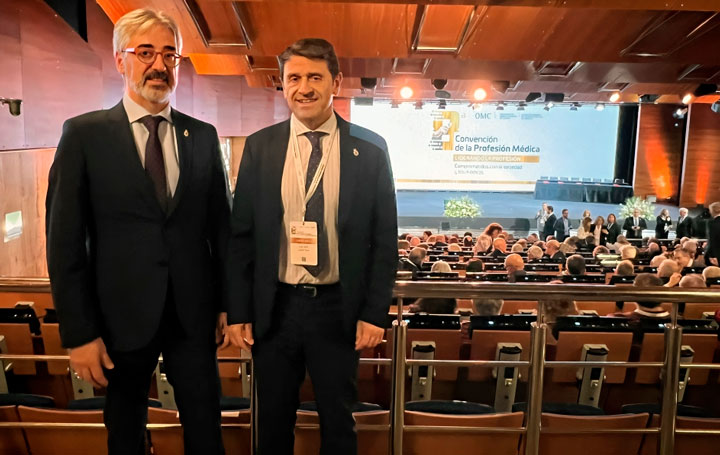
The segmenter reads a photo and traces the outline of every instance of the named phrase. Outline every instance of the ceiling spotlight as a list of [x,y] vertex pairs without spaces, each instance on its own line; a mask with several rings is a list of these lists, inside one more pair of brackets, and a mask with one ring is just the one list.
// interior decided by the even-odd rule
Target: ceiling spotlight
[[673,114],[673,118],[678,119],[684,119],[687,113],[688,109],[687,107],[683,108],[678,108]]
[[481,88],[477,88],[474,92],[473,96],[475,100],[480,101],[484,100],[487,96],[487,93],[485,89]]
[[361,80],[361,86],[363,89],[372,90],[376,87],[377,83],[377,78],[369,78],[361,77],[360,82]]
[[417,100],[415,104],[415,109],[418,110],[422,110],[423,106],[423,102],[421,100]]
[[615,92],[610,96],[609,101],[613,103],[617,102],[620,98],[620,94],[619,92]]
[[580,106],[580,104],[578,103],[573,103],[570,107],[570,111],[577,111]]
[[412,88],[408,86],[405,86],[401,88],[400,92],[400,96],[404,99],[408,99],[412,97],[413,96],[413,92]]
[[438,103],[438,109],[443,110],[445,109],[447,104],[445,100],[446,99],[441,99]]
[[639,102],[642,103],[656,103],[660,96],[661,95],[655,94],[645,94],[639,96]]
[[432,78],[431,83],[436,90],[440,90],[444,89],[447,83],[447,79],[433,79]]
[[398,108],[399,106],[399,101],[397,100],[391,100],[391,108]]
[[524,111],[526,106],[527,106],[525,102],[520,102],[519,104],[518,102],[517,109],[519,111]]
[[690,103],[691,102],[693,98],[692,94],[688,93],[684,95],[682,99],[682,103],[686,105]]
[[504,111],[504,102],[500,101],[502,102],[498,102],[497,105],[496,110],[502,111],[503,109]]
[[606,106],[602,103],[597,103],[595,106],[595,110],[599,111],[603,111],[605,107]]
[[549,111],[553,106],[554,108],[554,103],[551,101],[549,102],[547,102],[544,109],[547,111]]

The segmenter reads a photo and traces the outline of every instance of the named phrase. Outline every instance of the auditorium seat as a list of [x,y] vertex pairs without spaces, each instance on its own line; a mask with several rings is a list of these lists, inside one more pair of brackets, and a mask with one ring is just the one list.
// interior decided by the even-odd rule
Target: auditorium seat
[[[477,324],[471,323],[471,341],[470,360],[495,360],[497,347],[498,343],[517,343],[521,345],[522,351],[519,359],[524,361],[529,360],[530,348],[530,337],[529,326],[518,330],[512,329],[509,326],[507,330],[476,330]],[[468,380],[477,381],[486,381],[492,378],[492,368],[476,367],[472,367],[468,369]],[[523,381],[527,381],[528,377],[527,368],[519,368],[519,380]],[[516,316],[510,316],[508,318],[518,317]],[[497,321],[491,320],[494,324]]]
[[2,291],[0,294],[0,308],[14,308],[18,302],[32,302],[37,315],[44,315],[48,309],[54,308],[51,292],[10,292]]
[[518,314],[522,310],[532,310],[537,311],[537,301],[525,300],[503,300],[503,302],[499,312],[499,314]]
[[[637,414],[646,413],[652,416],[661,415],[661,403],[634,403],[632,404],[627,404],[622,406],[621,411],[624,414]],[[696,406],[685,405],[681,403],[677,403],[677,416],[700,418],[712,417],[709,411],[703,408]]]
[[[589,405],[574,403],[548,402],[542,402],[542,413],[547,413],[559,415],[574,416],[598,416],[606,414],[601,408]],[[527,402],[518,402],[513,405],[512,410],[514,412],[527,412]]]
[[[607,316],[619,311],[614,301],[576,301],[576,306],[580,312],[589,310],[596,311],[599,316]],[[635,303],[626,303],[623,308],[624,312],[632,311],[638,307]]]
[[[183,433],[181,428],[174,428],[170,429],[159,429],[149,430],[150,438],[153,449],[153,455],[175,455],[183,453]],[[224,447],[227,454],[238,455],[250,455],[251,451],[250,440],[250,427],[243,428],[231,427],[222,429]],[[148,408],[148,423],[157,424],[175,424],[180,422],[177,410]],[[221,420],[223,424],[250,424],[250,410],[243,411],[224,412]]]
[[[390,431],[390,412],[385,410],[371,410],[353,413],[357,425],[363,425],[384,426],[384,429],[357,429],[358,445],[358,454],[364,454],[381,455],[388,454]],[[303,428],[297,427],[295,431],[295,438],[294,455],[317,455],[320,451],[320,433],[318,428]],[[317,412],[298,410],[297,415],[297,425],[319,425],[319,417]],[[226,450],[228,454],[232,453]]]
[[[19,428],[5,428],[0,430],[0,455],[24,455],[29,453],[23,431]],[[19,417],[16,406],[0,406],[0,422],[19,422]]]
[[495,414],[495,409],[491,406],[485,404],[456,400],[425,400],[421,401],[410,401],[405,404],[405,411],[412,411],[436,414],[457,415],[468,415],[491,414]]
[[684,319],[702,319],[705,312],[710,312],[714,314],[717,310],[720,310],[720,303],[686,303],[685,309],[683,315]]
[[[59,330],[59,325],[57,322],[51,323],[46,323],[44,318],[41,324],[41,330],[44,349],[45,354],[50,355],[67,355],[67,350],[62,347],[62,345]],[[49,374],[63,376],[69,373],[69,360],[51,360],[46,362]]]
[[[4,336],[8,354],[25,355],[31,355],[35,354],[33,344],[33,335],[40,335],[40,324],[35,313],[34,309],[30,307],[22,308],[14,307],[16,308],[0,308],[0,336]],[[36,369],[35,362],[27,360],[17,360],[12,362],[12,370],[15,375],[36,375]]]
[[[440,432],[426,431],[405,431],[403,453],[407,455],[427,455],[471,453],[475,455],[517,455],[520,438],[520,433],[475,433],[447,431]],[[522,426],[523,414],[518,412],[514,413],[469,415],[451,415],[409,411],[405,411],[405,425],[438,426],[454,426],[488,428],[506,427],[517,428]]]
[[[78,446],[83,448],[83,455],[102,455],[107,454],[107,430],[103,427],[98,428],[28,428],[24,429],[30,451],[34,455],[47,455],[70,454],[78,453]],[[103,423],[103,411],[73,411],[54,409],[43,409],[19,406],[18,413],[22,422],[76,423]]]
[[592,455],[637,455],[643,438],[643,434],[581,433],[577,431],[589,429],[595,430],[628,429],[645,429],[648,418],[648,414],[599,416],[571,416],[547,413],[543,413],[541,419],[542,428],[550,430],[567,430],[569,433],[541,433],[539,455],[575,454]]
[[[67,409],[78,411],[82,410],[86,411],[93,410],[100,410],[104,409],[105,403],[105,396],[100,396],[96,397],[82,399],[72,400],[67,404]],[[150,398],[148,401],[148,407],[161,408],[162,406],[161,402],[158,400]]]
[[22,393],[8,393],[6,394],[0,394],[0,406],[23,406],[41,408],[55,408],[55,402],[53,398],[48,396]]
[[[720,444],[720,435],[716,434],[712,435],[693,435],[676,433],[675,440],[674,455],[717,455]],[[688,417],[678,416],[676,420],[676,429],[709,430],[720,431],[720,419],[716,418]],[[640,451],[640,455],[657,455],[658,451],[658,435],[647,435]],[[649,427],[656,428],[660,426],[660,415],[655,415],[651,417]]]

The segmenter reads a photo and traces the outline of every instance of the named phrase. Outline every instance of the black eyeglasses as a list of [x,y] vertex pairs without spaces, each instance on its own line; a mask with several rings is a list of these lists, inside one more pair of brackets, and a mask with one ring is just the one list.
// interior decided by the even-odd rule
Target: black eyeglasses
[[148,47],[140,47],[136,48],[127,48],[123,50],[123,52],[135,54],[139,61],[145,64],[152,64],[156,61],[157,54],[161,54],[163,62],[167,67],[174,67],[178,66],[181,60],[182,56],[176,52],[170,51],[157,52],[154,48]]

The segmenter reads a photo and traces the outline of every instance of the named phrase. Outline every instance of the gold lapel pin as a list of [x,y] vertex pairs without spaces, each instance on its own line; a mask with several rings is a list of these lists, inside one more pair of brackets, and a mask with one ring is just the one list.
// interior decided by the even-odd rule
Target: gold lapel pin
[[184,130],[184,135],[185,137],[189,137],[189,133],[187,129]]
[[353,149],[353,152],[354,156],[359,156],[359,153],[357,149],[355,149],[357,148]]

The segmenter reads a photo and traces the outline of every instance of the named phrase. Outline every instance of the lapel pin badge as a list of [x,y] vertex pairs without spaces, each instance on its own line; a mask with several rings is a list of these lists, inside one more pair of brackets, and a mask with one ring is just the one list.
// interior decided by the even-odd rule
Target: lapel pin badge
[[357,148],[353,149],[353,155],[357,157],[358,155],[359,157],[359,153],[357,149],[355,149]]
[[187,129],[184,130],[184,135],[185,137],[189,137],[189,133]]

